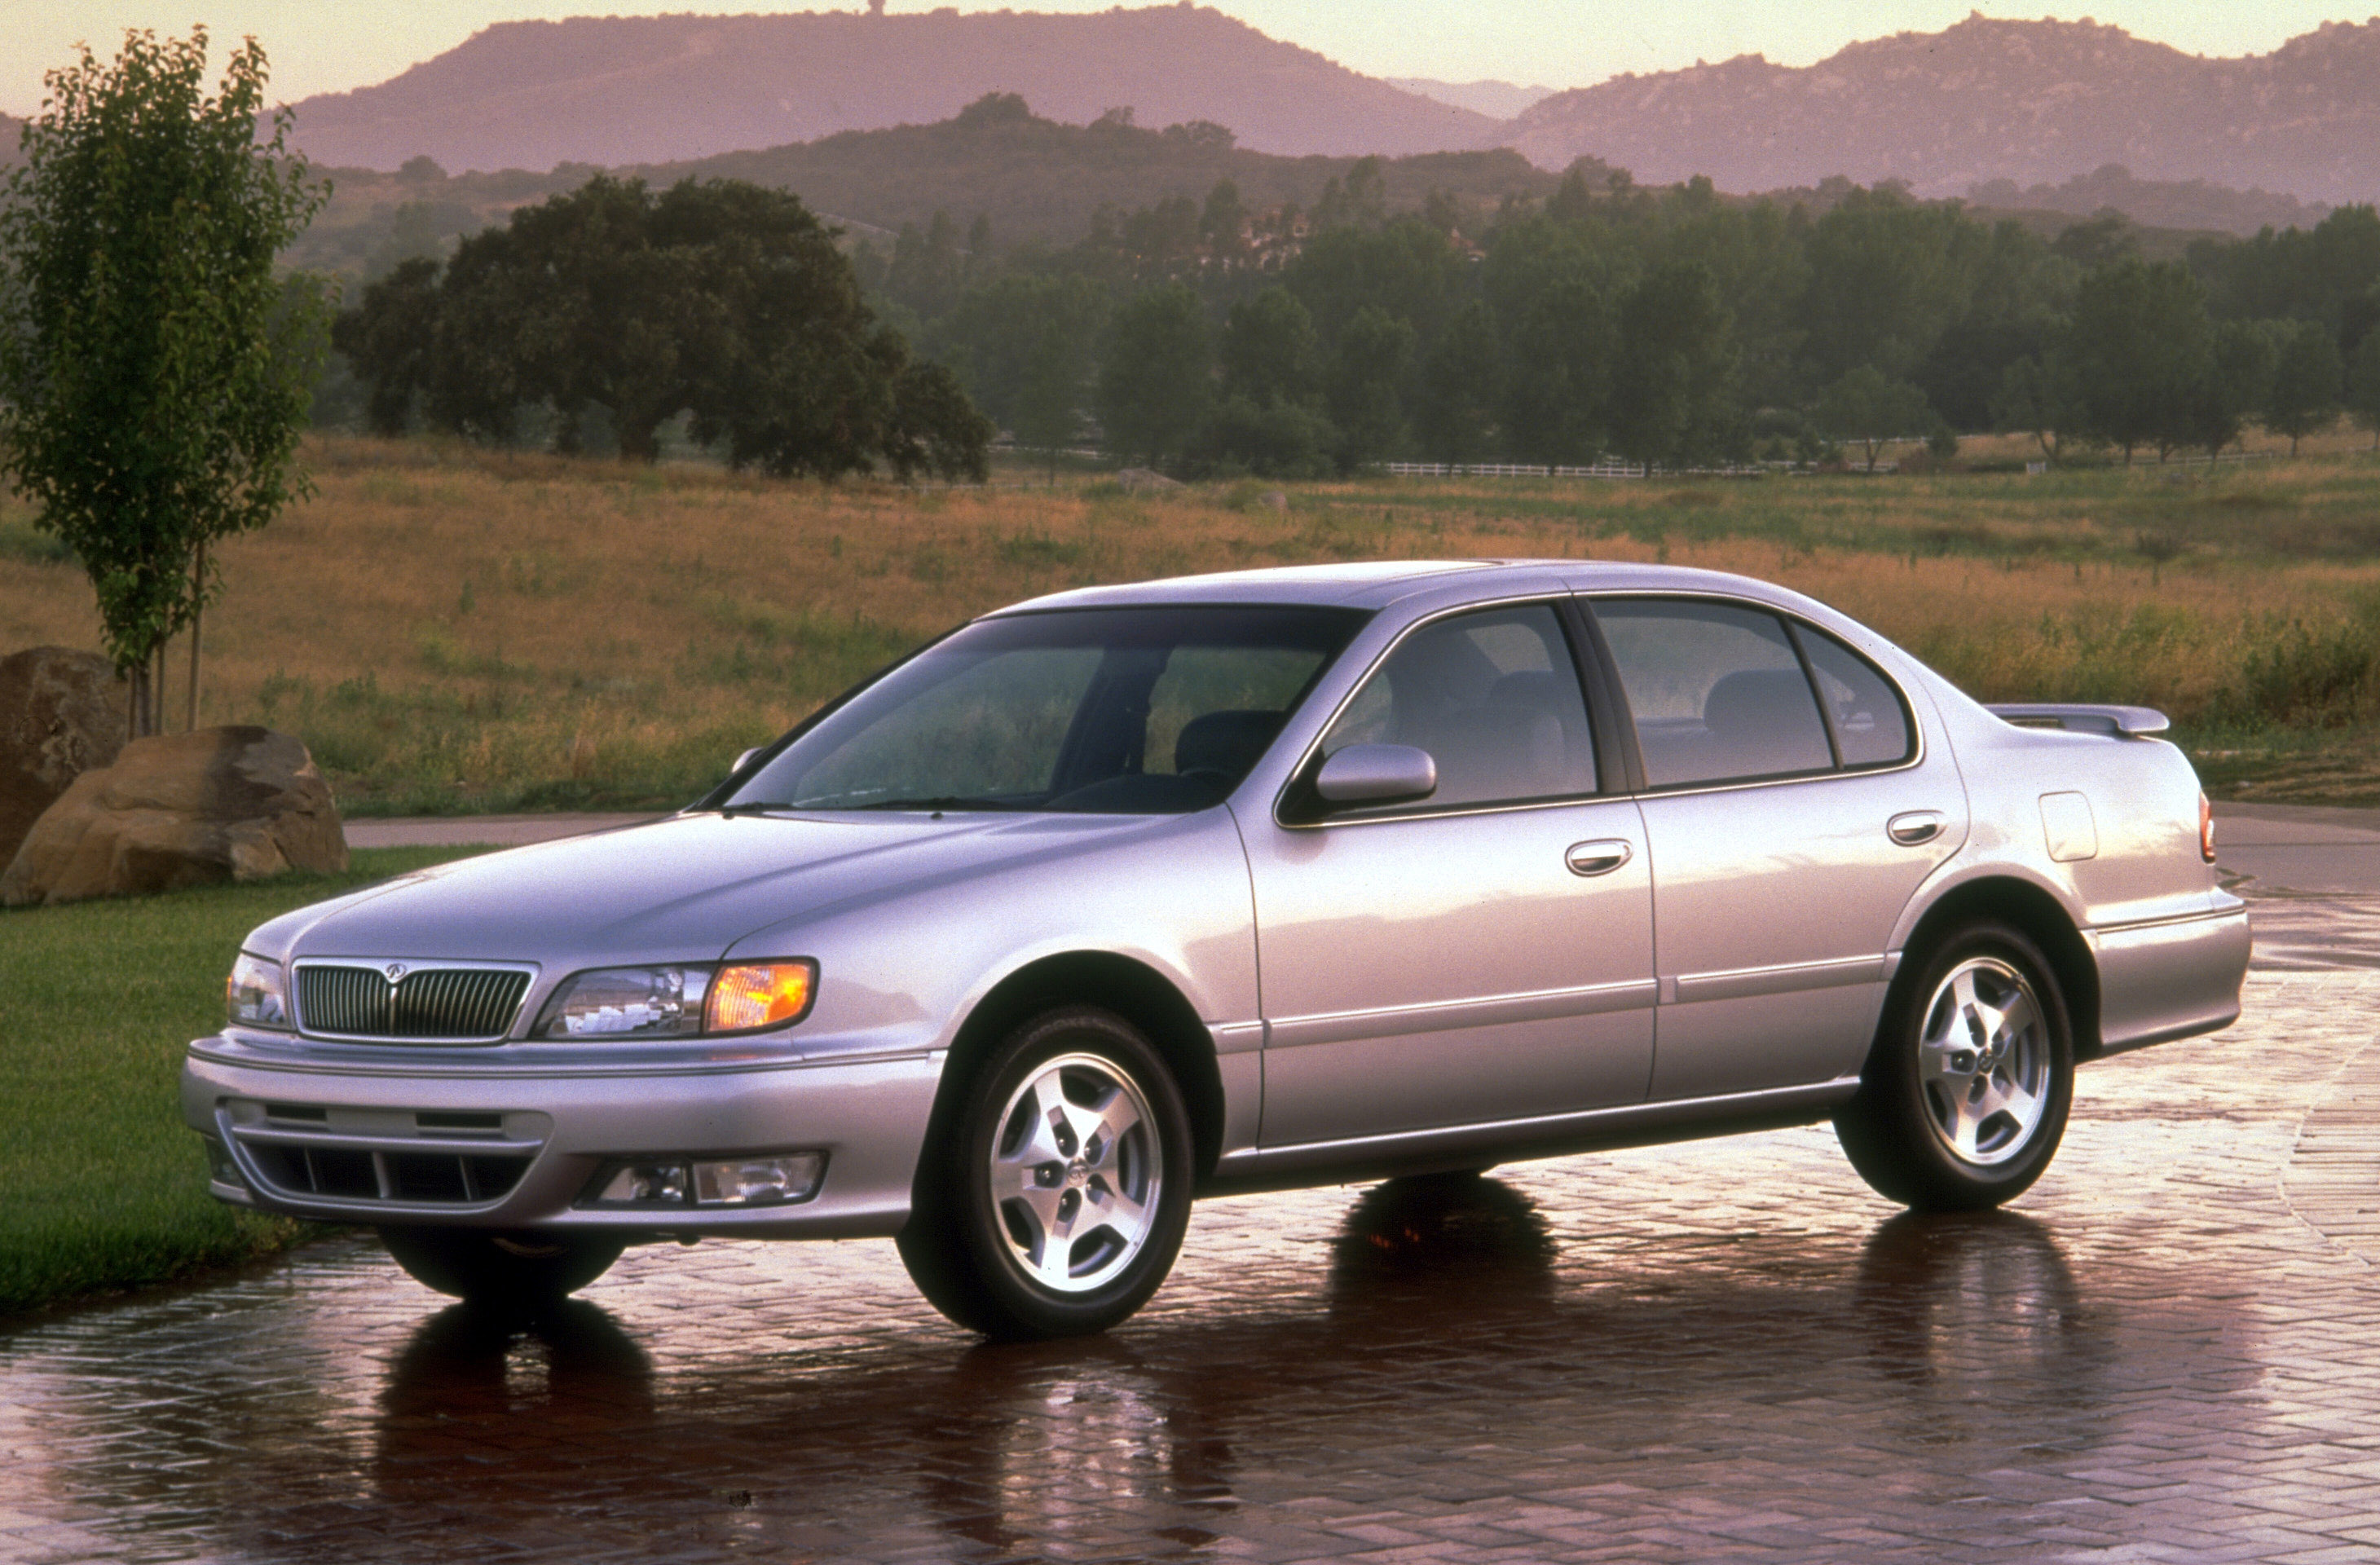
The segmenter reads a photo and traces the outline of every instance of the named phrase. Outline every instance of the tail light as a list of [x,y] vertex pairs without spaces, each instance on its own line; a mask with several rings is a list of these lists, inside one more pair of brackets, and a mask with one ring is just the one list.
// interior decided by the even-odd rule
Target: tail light
[[2203,860],[2210,865],[2216,861],[2215,825],[2210,802],[2203,791],[2198,801],[2199,821],[2199,842]]

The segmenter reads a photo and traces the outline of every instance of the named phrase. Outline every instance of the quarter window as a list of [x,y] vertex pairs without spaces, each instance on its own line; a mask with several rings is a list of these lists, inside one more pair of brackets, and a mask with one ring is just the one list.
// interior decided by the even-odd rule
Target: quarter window
[[1828,635],[1798,623],[1792,629],[1807,657],[1845,768],[1895,764],[1907,758],[1912,747],[1909,722],[1900,697],[1886,677],[1863,657]]
[[1435,622],[1408,636],[1352,700],[1324,737],[1323,755],[1357,743],[1402,744],[1428,750],[1438,765],[1439,785],[1426,807],[1472,806],[1593,794],[1597,790],[1593,737],[1569,644],[1554,611],[1542,604],[1478,612]]
[[1657,787],[1827,771],[1836,763],[1827,729],[1793,642],[1778,616],[1747,608],[1693,601],[1605,600],[1592,605],[1633,714],[1648,785]]

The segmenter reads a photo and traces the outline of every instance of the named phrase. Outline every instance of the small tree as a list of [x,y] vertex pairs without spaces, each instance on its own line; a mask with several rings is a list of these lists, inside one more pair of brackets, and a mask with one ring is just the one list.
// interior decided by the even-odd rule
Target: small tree
[[22,158],[0,203],[0,463],[91,574],[108,655],[132,683],[134,734],[159,731],[163,645],[185,626],[193,629],[191,717],[196,720],[198,616],[221,586],[210,542],[263,526],[309,486],[293,460],[320,352],[319,296],[302,291],[294,309],[273,271],[273,256],[302,231],[328,193],[284,147],[290,116],[277,110],[260,142],[267,59],[251,38],[231,55],[216,96],[205,96],[206,32],[180,40],[131,30],[112,65],[83,50],[77,64],[48,73],[43,111],[22,129]]
[[2337,345],[2325,326],[2309,321],[2289,325],[2281,340],[2264,409],[2264,422],[2268,430],[2289,437],[2291,456],[2297,455],[2301,437],[2330,427],[2340,411],[2343,373]]
[[2209,372],[2211,329],[2203,288],[2187,268],[2177,262],[2149,264],[2133,258],[2103,267],[2083,279],[2065,336],[2063,354],[2072,368],[2081,406],[2093,432],[2122,449],[2129,467],[2135,448],[2145,443],[2165,452],[2192,442],[2192,406]]
[[1923,392],[1912,383],[1888,377],[1873,366],[1863,365],[1846,372],[1828,387],[1816,408],[1815,421],[1821,431],[1847,444],[1859,444],[1864,450],[1866,472],[1874,473],[1881,446],[1888,440],[1927,433],[1937,419]]
[[1212,398],[1212,348],[1203,305],[1191,288],[1177,283],[1145,291],[1124,305],[1117,316],[1098,384],[1098,408],[1111,451],[1155,463],[1181,452],[1203,423]]
[[1412,371],[1417,336],[1410,324],[1375,305],[1366,305],[1354,315],[1341,333],[1326,375],[1326,407],[1339,439],[1338,455],[1341,467],[1351,471],[1392,455],[1406,436],[1402,390]]
[[2356,423],[2374,434],[2374,451],[2380,451],[2380,330],[2373,330],[2365,334],[2348,364],[2345,391],[2345,406]]

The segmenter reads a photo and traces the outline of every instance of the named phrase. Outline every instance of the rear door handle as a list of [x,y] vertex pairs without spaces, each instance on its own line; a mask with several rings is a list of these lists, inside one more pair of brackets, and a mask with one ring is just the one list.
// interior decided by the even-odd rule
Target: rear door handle
[[1919,845],[1931,841],[1941,833],[1945,819],[1939,811],[1922,810],[1902,813],[1892,818],[1888,824],[1888,834],[1895,843],[1906,846]]
[[1633,856],[1633,845],[1625,840],[1611,839],[1584,842],[1572,845],[1566,852],[1565,862],[1572,872],[1582,877],[1595,877],[1609,873],[1625,865]]

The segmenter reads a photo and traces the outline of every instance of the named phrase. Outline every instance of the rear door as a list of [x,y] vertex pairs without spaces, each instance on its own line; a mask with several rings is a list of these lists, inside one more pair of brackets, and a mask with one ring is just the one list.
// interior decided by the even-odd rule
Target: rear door
[[1643,812],[1652,854],[1659,999],[1651,1098],[1685,1098],[1821,1082],[1858,1072],[1873,1036],[1886,988],[1885,952],[1899,916],[1925,877],[1965,839],[1966,793],[1947,753],[1926,750],[1909,701],[1877,666],[1832,636],[1756,604],[1714,598],[1596,598],[1590,604],[1632,719],[1644,772]]

